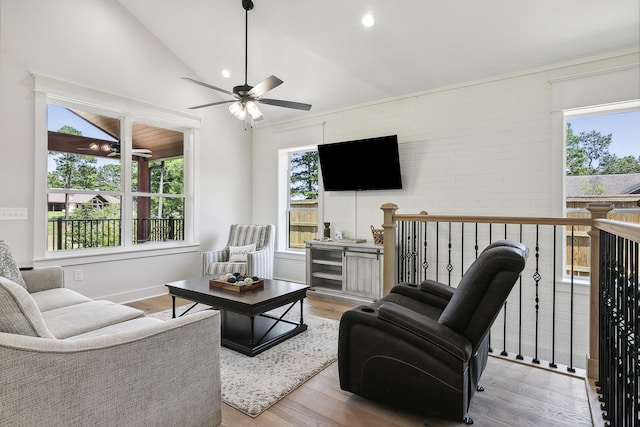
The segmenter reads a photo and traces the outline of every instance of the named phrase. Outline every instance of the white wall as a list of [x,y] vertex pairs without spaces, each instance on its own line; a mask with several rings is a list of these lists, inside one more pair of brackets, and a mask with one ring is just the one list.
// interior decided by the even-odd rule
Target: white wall
[[[275,199],[276,151],[283,146],[279,138],[282,129],[320,124],[324,126],[324,143],[394,134],[398,134],[404,190],[360,192],[328,192],[322,196],[324,220],[343,229],[348,237],[372,239],[369,225],[377,227],[382,223],[381,205],[387,202],[397,203],[400,213],[415,213],[425,210],[431,214],[554,216],[562,215],[563,126],[551,119],[559,103],[552,88],[552,82],[564,79],[576,80],[581,92],[589,93],[594,90],[591,79],[581,80],[584,74],[611,75],[595,90],[598,95],[590,97],[589,102],[608,103],[640,98],[638,52],[620,52],[604,57],[474,82],[377,102],[344,110],[254,130],[254,157],[263,159],[254,166],[256,176],[266,177],[267,183],[254,182],[253,206],[256,212],[259,205],[267,208],[253,214],[265,222],[277,220],[273,204]],[[276,276],[304,282],[304,257],[280,255],[276,264]]]
[[[251,221],[251,175],[246,168],[238,175],[235,162],[228,159],[251,159],[251,132],[245,132],[242,122],[231,120],[224,109],[201,110],[202,120],[199,145],[196,149],[196,240],[202,243],[183,253],[167,250],[157,253],[139,254],[139,258],[132,259],[131,255],[91,259],[34,260],[33,230],[34,186],[34,98],[32,73],[38,73],[95,89],[181,111],[210,99],[212,94],[179,79],[180,76],[193,76],[189,69],[115,1],[89,0],[0,0],[0,190],[0,207],[19,207],[28,209],[28,220],[0,220],[0,239],[7,241],[21,266],[61,264],[65,267],[66,285],[91,297],[107,297],[122,301],[164,292],[165,282],[199,275],[201,271],[200,251],[223,246],[231,223]],[[84,271],[84,281],[73,281],[73,272],[76,268]]]

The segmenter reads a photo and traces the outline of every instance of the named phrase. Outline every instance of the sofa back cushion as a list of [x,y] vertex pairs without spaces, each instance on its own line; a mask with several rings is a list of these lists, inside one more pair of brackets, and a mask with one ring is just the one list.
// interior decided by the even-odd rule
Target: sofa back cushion
[[49,331],[44,322],[42,315],[33,299],[26,289],[6,278],[0,276],[0,332],[30,336],[48,338],[55,338]]
[[2,240],[0,240],[0,277],[4,277],[18,284],[26,289],[26,285],[21,274],[19,269],[11,253],[8,245]]

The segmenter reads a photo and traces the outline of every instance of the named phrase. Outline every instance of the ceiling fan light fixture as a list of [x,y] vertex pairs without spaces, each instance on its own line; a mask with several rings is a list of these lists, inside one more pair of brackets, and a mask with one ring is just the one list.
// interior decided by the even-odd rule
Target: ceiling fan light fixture
[[251,117],[254,121],[259,119],[262,118],[262,114],[259,109],[257,105],[254,101],[247,101],[245,105],[247,111]]
[[240,101],[236,101],[229,106],[229,110],[231,114],[235,117],[240,120],[244,120],[246,116],[246,111],[245,107]]

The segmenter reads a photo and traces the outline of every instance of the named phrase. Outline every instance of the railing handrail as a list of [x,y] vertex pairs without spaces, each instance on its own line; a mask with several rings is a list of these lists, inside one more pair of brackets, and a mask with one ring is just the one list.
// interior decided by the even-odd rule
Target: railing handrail
[[433,215],[426,213],[418,214],[393,214],[393,221],[410,221],[433,222],[481,223],[513,224],[548,225],[564,225],[591,226],[593,222],[590,218],[552,217],[529,217],[507,216],[473,216],[451,215]]
[[613,220],[601,219],[596,219],[594,222],[594,226],[599,229],[629,240],[640,243],[640,224],[635,224],[622,222]]

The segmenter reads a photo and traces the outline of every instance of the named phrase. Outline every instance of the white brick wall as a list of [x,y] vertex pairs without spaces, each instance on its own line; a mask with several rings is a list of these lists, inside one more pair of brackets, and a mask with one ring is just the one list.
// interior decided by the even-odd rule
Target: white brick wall
[[[274,204],[277,189],[263,183],[276,175],[275,151],[283,146],[276,130],[318,124],[325,126],[323,144],[393,134],[398,135],[404,189],[394,191],[344,192],[326,192],[322,198],[324,220],[345,231],[346,236],[371,239],[370,224],[378,228],[382,222],[381,204],[392,202],[399,206],[399,213],[415,213],[425,210],[433,214],[531,216],[562,216],[563,138],[562,109],[640,99],[639,52],[626,52],[599,59],[591,58],[580,63],[568,64],[416,94],[398,99],[384,100],[366,105],[254,130],[254,163],[253,217],[255,222],[275,222],[277,214]],[[277,263],[275,275],[303,282],[303,258],[288,257]],[[588,327],[588,292],[576,299],[574,325]],[[587,337],[581,328],[573,339],[584,343],[574,361],[575,366],[583,366]],[[545,319],[541,325],[542,332],[549,334],[550,327]],[[557,341],[566,341],[565,331],[557,331]],[[540,317],[548,320],[550,313],[543,312]],[[496,330],[495,341],[503,339]],[[525,354],[531,354],[531,348],[525,348]],[[508,330],[507,342],[512,339]],[[565,355],[556,354],[557,360]],[[541,358],[551,357],[545,353]]]

